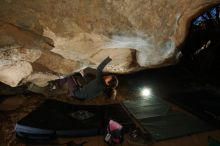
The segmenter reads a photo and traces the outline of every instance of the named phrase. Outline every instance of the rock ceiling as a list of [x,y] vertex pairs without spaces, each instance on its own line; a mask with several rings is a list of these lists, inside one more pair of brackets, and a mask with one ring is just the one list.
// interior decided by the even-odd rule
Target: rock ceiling
[[33,1],[27,0],[0,0],[0,81],[13,87],[30,82],[43,86],[47,85],[47,81],[56,79],[61,75],[66,75],[84,68],[88,66],[95,68],[106,56],[110,56],[114,59],[105,69],[105,71],[117,73],[127,73],[147,68],[154,68],[176,63],[179,57],[180,51],[178,47],[184,40],[186,36],[190,22],[196,15],[212,5],[217,4],[220,0],[123,0],[37,0]]

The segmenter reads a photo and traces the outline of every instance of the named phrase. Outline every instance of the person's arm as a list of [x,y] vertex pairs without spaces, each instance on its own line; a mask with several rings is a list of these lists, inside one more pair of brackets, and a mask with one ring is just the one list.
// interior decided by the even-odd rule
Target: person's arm
[[113,60],[109,57],[108,57],[104,59],[97,68],[97,77],[101,76],[103,70],[108,63],[112,61]]

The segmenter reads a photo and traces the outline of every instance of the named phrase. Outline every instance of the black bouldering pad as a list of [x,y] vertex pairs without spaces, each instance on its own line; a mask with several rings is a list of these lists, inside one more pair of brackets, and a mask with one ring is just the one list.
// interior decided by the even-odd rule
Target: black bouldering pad
[[133,124],[132,120],[124,109],[120,104],[98,105],[75,105],[54,100],[47,100],[32,112],[22,119],[17,122],[15,129],[18,136],[23,137],[35,139],[39,139],[48,138],[59,136],[90,136],[95,135],[102,134],[106,131],[107,125],[109,120],[112,119],[118,122],[123,125],[125,131],[134,125]]
[[181,112],[173,111],[169,103],[162,99],[153,96],[151,97],[146,99],[140,98],[138,98],[134,100],[128,100],[123,102],[124,105],[127,109],[137,120],[144,129],[149,132],[154,140],[161,140],[183,136],[199,132],[215,129],[216,128],[199,119]]
[[151,117],[155,117],[159,116],[166,115],[170,108],[170,105],[168,103],[161,99],[154,96],[150,97],[152,98],[144,99],[140,98],[133,100],[128,100],[123,102],[123,104],[132,115],[137,119],[142,119]]
[[142,119],[141,118],[140,122],[143,127],[148,130],[148,131],[152,136],[155,140],[162,140],[172,138],[181,137],[179,136],[184,136],[196,133],[214,129],[214,127],[206,123],[195,117],[190,116],[183,113],[177,112],[169,112],[169,114],[162,116],[148,118]]

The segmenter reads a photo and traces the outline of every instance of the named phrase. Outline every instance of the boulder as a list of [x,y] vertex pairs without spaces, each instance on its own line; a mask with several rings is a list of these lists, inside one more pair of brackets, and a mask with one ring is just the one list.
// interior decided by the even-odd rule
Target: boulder
[[[105,57],[109,56],[114,60],[104,70],[108,72],[119,73],[129,73],[145,69],[156,68],[177,63],[181,54],[179,46],[182,44],[188,32],[189,24],[194,17],[208,8],[220,2],[220,0],[148,0],[78,0],[71,1],[69,0],[38,0],[34,1],[26,0],[0,0],[0,56],[1,66],[0,81],[13,87],[30,82],[43,86],[47,84],[45,78],[46,77],[50,80],[57,78],[61,75],[66,75],[82,69],[86,67],[96,68]],[[6,59],[8,63],[5,64]]]

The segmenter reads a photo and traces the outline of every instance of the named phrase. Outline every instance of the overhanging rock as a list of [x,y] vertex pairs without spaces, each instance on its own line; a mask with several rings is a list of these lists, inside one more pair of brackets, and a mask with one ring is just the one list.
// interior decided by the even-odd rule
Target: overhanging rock
[[[19,73],[15,80],[14,74],[8,74],[7,78],[0,77],[0,81],[12,86],[17,86],[19,82],[24,83],[30,81],[32,82],[39,81],[42,73],[47,75],[51,75],[50,79],[55,78],[62,74],[68,74],[88,66],[95,68],[105,57],[110,56],[114,59],[104,71],[119,73],[127,73],[136,71],[147,68],[154,68],[177,63],[180,51],[178,47],[185,39],[188,29],[189,23],[195,15],[209,7],[220,2],[220,0],[215,0],[211,1],[207,0],[174,0],[170,1],[162,0],[125,0],[127,1],[104,0],[78,0],[74,1],[66,0],[59,1],[49,0],[40,0],[36,1],[22,0],[0,0],[0,59],[21,62],[26,62],[27,66],[23,65],[18,68],[13,68],[13,72]],[[38,74],[39,80],[27,80]],[[40,86],[47,85],[47,80],[43,84],[41,79]],[[43,74],[42,79],[46,77]]]

